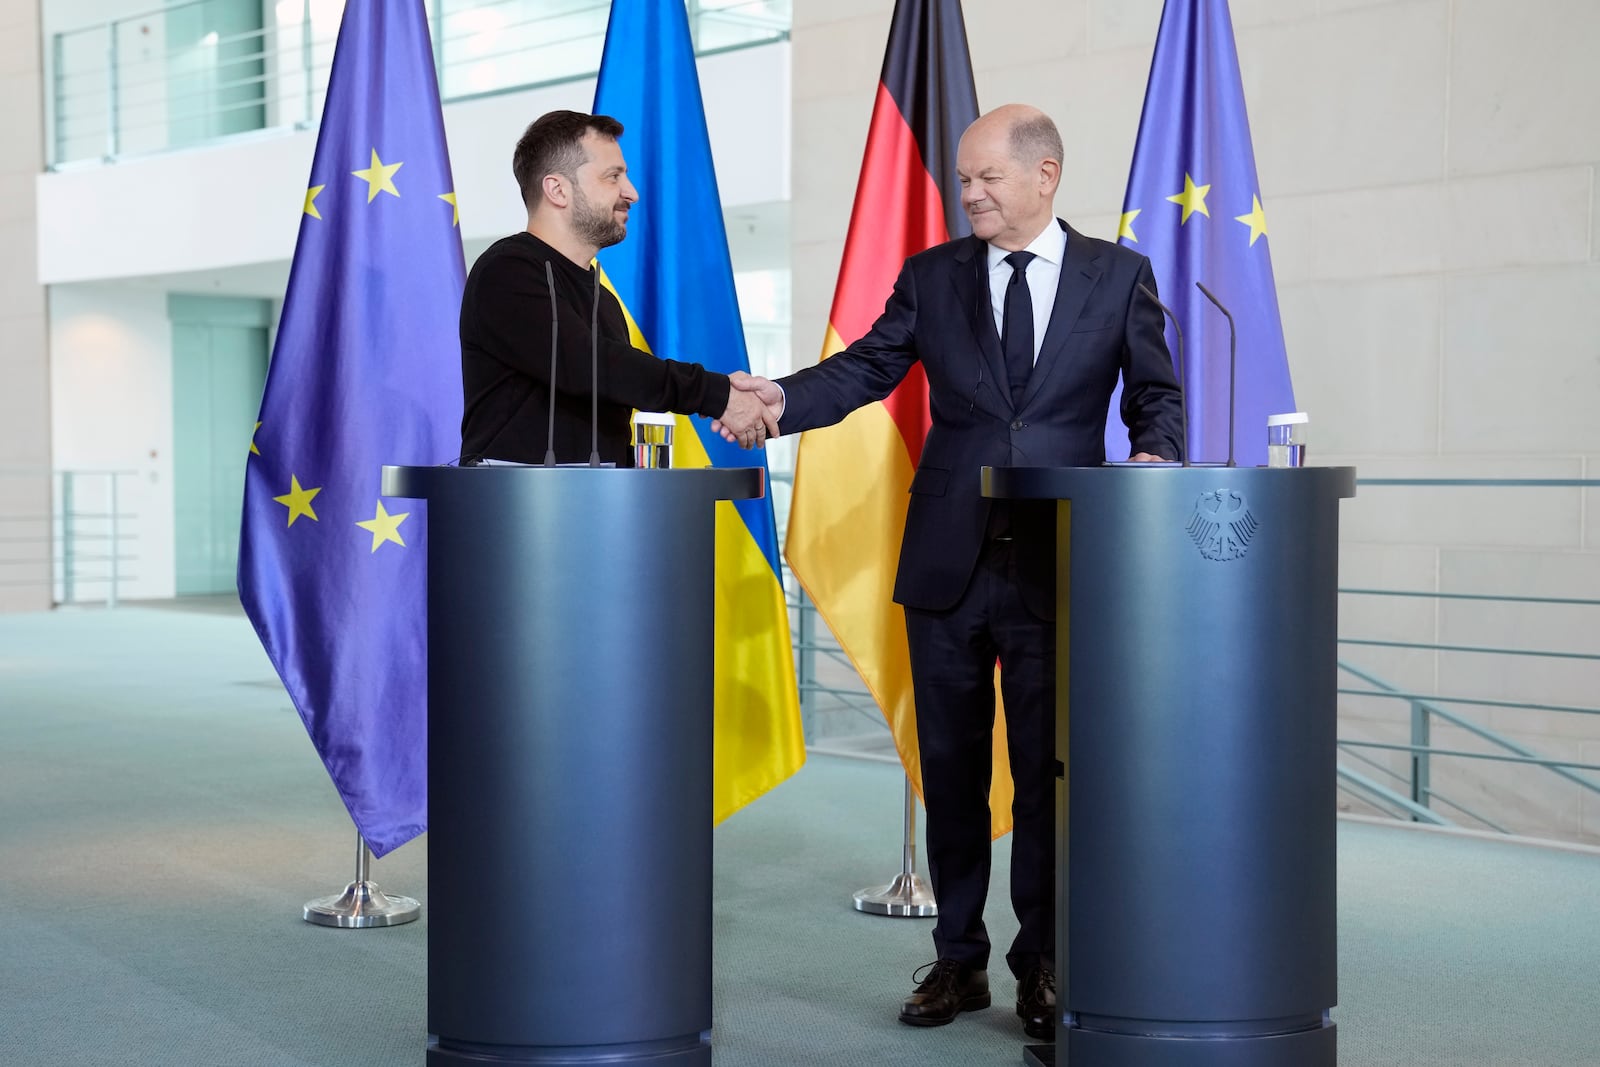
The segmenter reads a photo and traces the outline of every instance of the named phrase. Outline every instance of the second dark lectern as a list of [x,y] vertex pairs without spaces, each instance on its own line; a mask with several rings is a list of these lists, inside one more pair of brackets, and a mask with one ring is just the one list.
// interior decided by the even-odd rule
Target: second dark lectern
[[1057,754],[1064,771],[1057,812],[1058,969],[1060,1013],[1056,1046],[1028,1050],[1033,1060],[1082,1067],[1334,1067],[1335,1029],[1327,1014],[1336,1002],[1335,825],[1335,704],[1338,503],[1355,492],[1352,468],[1129,467],[984,469],[984,492],[998,498],[1057,500]]
[[763,495],[762,469],[647,470],[494,466],[473,468],[385,468],[383,494],[427,500],[429,622],[428,1065],[613,1065],[708,1067],[711,1063],[712,706],[715,503]]

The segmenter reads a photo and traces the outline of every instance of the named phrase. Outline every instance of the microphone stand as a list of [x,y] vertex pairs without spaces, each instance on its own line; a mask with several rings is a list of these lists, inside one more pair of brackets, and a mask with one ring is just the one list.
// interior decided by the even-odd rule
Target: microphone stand
[[558,314],[551,262],[547,258],[545,265],[547,287],[551,304],[551,345],[549,386],[549,406],[547,428],[547,448],[544,458],[544,466],[549,467],[557,466],[554,445],[554,419],[555,411],[558,323]]
[[1236,329],[1233,317],[1227,309],[1203,283],[1196,281],[1196,286],[1210,302],[1214,304],[1227,318],[1230,330],[1229,401],[1228,468],[1237,466],[1235,455],[1235,414],[1234,410],[1236,391]]
[[598,448],[598,313],[600,287],[599,283],[600,269],[596,259],[592,267],[593,275],[593,297],[591,313],[591,451],[588,466],[597,468],[601,466]]

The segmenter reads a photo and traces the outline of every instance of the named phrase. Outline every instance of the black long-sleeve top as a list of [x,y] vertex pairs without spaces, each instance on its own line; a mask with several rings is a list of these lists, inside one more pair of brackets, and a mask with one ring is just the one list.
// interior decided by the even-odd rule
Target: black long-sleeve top
[[[546,452],[551,381],[551,294],[547,284],[545,262],[553,267],[555,310],[559,322],[555,374],[554,446],[557,462],[583,462],[589,458],[591,439],[591,317],[595,276],[528,232],[521,232],[496,242],[478,258],[465,281],[460,320],[464,398],[462,461],[484,458],[541,463]],[[600,460],[631,467],[630,418],[633,409],[719,416],[726,410],[730,387],[727,376],[694,364],[661,359],[631,345],[624,315],[616,297],[601,287],[598,321],[598,431]]]

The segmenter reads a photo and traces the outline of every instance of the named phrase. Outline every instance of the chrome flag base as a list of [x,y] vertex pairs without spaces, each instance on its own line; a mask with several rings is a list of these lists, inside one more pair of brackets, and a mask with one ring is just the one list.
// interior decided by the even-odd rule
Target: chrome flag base
[[319,925],[344,928],[361,928],[400,925],[417,920],[420,916],[420,903],[411,897],[386,895],[373,881],[351,882],[341,894],[309,901],[304,907],[304,921]]
[[937,905],[930,886],[916,872],[916,828],[915,824],[916,798],[908,777],[905,788],[903,855],[902,870],[888,885],[863,889],[854,894],[854,909],[862,912],[893,917],[932,917],[938,914]]
[[937,915],[938,909],[932,893],[922,877],[914,872],[901,872],[889,885],[875,888],[863,889],[854,894],[854,906],[856,910],[868,913],[896,917],[931,917]]
[[348,884],[341,894],[315,899],[304,905],[303,916],[305,921],[318,925],[342,928],[361,928],[394,926],[416,921],[420,916],[420,903],[415,899],[403,896],[386,894],[368,878],[371,856],[370,849],[358,833],[357,879]]

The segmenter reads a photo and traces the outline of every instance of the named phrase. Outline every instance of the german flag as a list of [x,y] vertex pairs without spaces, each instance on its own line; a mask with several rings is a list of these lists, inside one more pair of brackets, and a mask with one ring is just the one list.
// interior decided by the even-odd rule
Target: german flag
[[[931,421],[926,376],[916,365],[887,399],[864,406],[835,427],[804,433],[800,442],[785,554],[795,575],[850,658],[887,719],[908,776],[920,795],[921,779],[904,612],[892,597],[911,481]],[[960,0],[897,0],[821,359],[827,359],[867,333],[884,306],[906,257],[971,232],[960,204],[955,154],[961,133],[979,115]],[[1006,757],[1003,716],[996,715],[991,809],[996,835],[1009,830],[1012,787]]]

